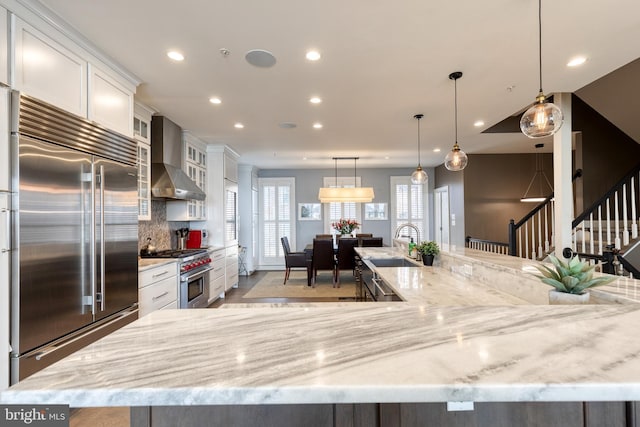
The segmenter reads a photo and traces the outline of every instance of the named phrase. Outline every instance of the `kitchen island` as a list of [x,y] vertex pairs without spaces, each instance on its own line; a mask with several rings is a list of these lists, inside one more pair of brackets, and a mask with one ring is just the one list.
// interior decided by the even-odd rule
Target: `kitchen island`
[[[607,304],[583,306],[513,305],[453,305],[410,302],[332,304],[310,307],[261,307],[218,310],[158,310],[34,375],[0,394],[1,403],[59,403],[79,407],[104,406],[131,406],[134,425],[175,425],[178,418],[193,426],[206,420],[213,426],[233,418],[235,425],[254,425],[255,417],[275,423],[286,420],[293,425],[425,425],[427,419],[438,425],[462,425],[474,416],[478,425],[523,425],[535,418],[542,425],[634,425],[635,404],[629,403],[640,399],[640,341],[633,339],[640,320],[640,306],[633,304]],[[472,412],[447,412],[446,402],[464,407],[476,402]],[[472,284],[473,279],[441,267],[436,274],[460,277]],[[429,267],[399,267],[410,270]]]

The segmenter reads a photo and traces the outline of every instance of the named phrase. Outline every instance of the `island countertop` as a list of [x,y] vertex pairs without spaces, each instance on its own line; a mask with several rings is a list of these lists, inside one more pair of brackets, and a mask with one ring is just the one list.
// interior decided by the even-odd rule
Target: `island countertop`
[[491,402],[535,401],[619,401],[640,400],[640,343],[635,337],[640,318],[639,304],[619,304],[576,306],[520,305],[440,305],[390,302],[386,303],[360,303],[298,307],[258,307],[225,309],[161,310],[149,314],[0,393],[0,403],[59,403],[74,406],[123,406],[320,403],[428,402],[464,401]]

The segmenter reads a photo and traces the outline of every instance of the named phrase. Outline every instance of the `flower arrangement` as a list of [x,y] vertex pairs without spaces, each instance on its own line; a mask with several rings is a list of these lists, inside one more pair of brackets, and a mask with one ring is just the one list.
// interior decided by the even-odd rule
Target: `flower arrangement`
[[353,232],[353,230],[358,229],[360,225],[356,220],[350,219],[345,219],[341,218],[341,219],[337,221],[332,223],[332,227],[341,234],[349,234]]

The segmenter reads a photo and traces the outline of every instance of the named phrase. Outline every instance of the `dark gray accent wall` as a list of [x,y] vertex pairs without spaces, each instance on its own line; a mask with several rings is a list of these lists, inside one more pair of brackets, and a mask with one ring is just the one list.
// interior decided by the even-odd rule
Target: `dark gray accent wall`
[[[265,169],[258,172],[258,178],[295,177],[295,191],[296,215],[297,215],[297,203],[318,203],[318,189],[323,186],[324,177],[335,177],[335,169]],[[375,197],[373,203],[390,203],[390,176],[410,176],[414,168],[385,168],[375,169],[357,168],[357,174],[361,179],[361,186],[374,188]],[[298,221],[296,216],[296,239],[295,246],[297,250],[302,250],[306,244],[310,244],[316,234],[321,234],[325,232],[323,227],[324,221]],[[364,221],[358,232],[371,233],[375,236],[383,237],[384,245],[391,245],[391,222],[387,220]],[[429,203],[430,235],[433,235],[433,224],[432,213],[434,172],[432,168],[425,168],[429,177],[428,192]],[[349,176],[349,174],[339,170],[337,176]],[[392,206],[388,205],[389,212]]]

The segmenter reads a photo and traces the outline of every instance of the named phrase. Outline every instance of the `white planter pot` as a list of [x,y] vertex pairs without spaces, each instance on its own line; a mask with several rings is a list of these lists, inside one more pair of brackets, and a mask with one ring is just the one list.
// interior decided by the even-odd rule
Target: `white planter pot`
[[574,304],[588,304],[590,297],[590,292],[585,292],[582,294],[573,294],[561,292],[554,290],[549,290],[549,305]]

